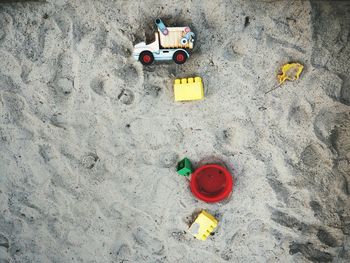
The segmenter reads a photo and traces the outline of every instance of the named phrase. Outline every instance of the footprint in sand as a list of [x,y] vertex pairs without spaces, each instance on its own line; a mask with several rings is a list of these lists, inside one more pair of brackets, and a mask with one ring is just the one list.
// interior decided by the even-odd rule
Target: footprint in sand
[[0,235],[0,262],[2,263],[6,263],[10,262],[9,259],[9,252],[8,254],[9,248],[9,242],[7,238],[1,234]]
[[17,92],[16,93],[20,90],[19,86],[15,83],[12,77],[5,75],[0,72],[0,89],[1,91],[5,91],[13,93]]
[[82,160],[82,163],[85,168],[89,169],[93,169],[98,161],[99,161],[99,156],[97,154],[93,153],[88,153],[90,154],[85,155]]
[[21,96],[11,93],[7,92],[3,92],[5,93],[2,93],[2,98],[4,102],[5,108],[5,112],[9,112],[9,118],[10,122],[17,123],[21,122],[25,119],[24,115],[25,107],[26,104],[24,100]]
[[138,71],[133,65],[129,64],[127,66],[126,64],[123,68],[116,70],[114,74],[119,78],[124,81],[124,82],[128,87],[135,86],[140,78],[140,75]]
[[104,82],[101,78],[97,77],[92,80],[90,84],[90,88],[97,94],[101,96],[104,96],[105,94],[105,87]]
[[133,234],[134,239],[136,243],[143,247],[148,251],[152,252],[152,254],[160,255],[163,254],[164,250],[164,246],[162,242],[157,238],[156,237],[152,237],[146,230],[140,227],[139,226]]
[[12,20],[10,16],[6,13],[4,11],[0,17],[0,43],[5,39],[6,35],[8,29],[7,29],[9,24],[12,24]]
[[134,94],[131,90],[127,89],[125,89],[123,88],[119,94],[118,97],[117,97],[120,102],[126,105],[129,105],[133,103],[134,99]]
[[178,154],[174,152],[165,152],[167,153],[162,153],[160,154],[158,162],[160,167],[167,168],[174,167],[178,159]]
[[130,261],[127,259],[130,259],[132,254],[134,254],[132,250],[129,246],[128,244],[124,243],[119,246],[117,246],[117,248],[115,252],[115,257],[119,260],[123,260],[119,262],[123,262],[124,260],[126,261]]

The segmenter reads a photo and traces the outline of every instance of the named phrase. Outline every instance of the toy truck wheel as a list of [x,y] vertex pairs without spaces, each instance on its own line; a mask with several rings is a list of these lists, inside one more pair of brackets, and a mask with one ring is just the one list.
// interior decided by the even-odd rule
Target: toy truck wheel
[[144,65],[148,65],[152,64],[153,60],[154,62],[154,57],[152,53],[149,51],[145,51],[141,52],[141,53],[139,57],[139,61]]
[[180,51],[176,51],[173,56],[173,58],[174,62],[178,64],[182,64],[186,62],[187,58],[187,54],[183,51],[179,50]]

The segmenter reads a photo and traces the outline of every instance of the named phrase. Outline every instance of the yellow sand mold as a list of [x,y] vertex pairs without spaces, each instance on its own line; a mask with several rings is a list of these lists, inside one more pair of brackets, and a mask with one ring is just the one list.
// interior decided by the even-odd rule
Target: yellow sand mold
[[212,233],[217,226],[218,222],[212,215],[207,212],[203,210],[198,216],[194,222],[191,226],[188,231],[195,237],[200,240],[206,240],[208,236]]
[[174,89],[175,101],[182,101],[199,100],[204,98],[204,90],[202,80],[199,76],[194,78],[189,78],[175,79],[174,85]]

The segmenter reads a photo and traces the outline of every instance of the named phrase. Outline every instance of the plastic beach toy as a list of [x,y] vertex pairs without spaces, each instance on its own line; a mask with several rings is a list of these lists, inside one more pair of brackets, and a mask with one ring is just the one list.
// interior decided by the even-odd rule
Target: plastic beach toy
[[282,72],[283,73],[278,75],[279,84],[281,85],[284,81],[289,80],[298,80],[301,73],[304,67],[304,66],[299,63],[291,63],[289,64],[284,64],[281,70]]
[[175,79],[174,84],[174,91],[175,101],[183,101],[196,100],[200,100],[204,98],[204,91],[202,79],[199,77],[195,77],[193,78],[189,78]]
[[289,64],[284,64],[281,69],[281,71],[282,73],[277,75],[278,81],[279,79],[279,84],[266,92],[265,93],[265,94],[269,93],[274,90],[281,86],[286,80],[295,81],[293,80],[298,80],[300,75],[302,72],[304,67],[302,64],[298,63],[287,63]]
[[207,164],[209,165],[204,165],[198,168],[191,176],[190,184],[190,188],[194,196],[203,201],[210,203],[218,202],[223,200],[230,196],[233,186],[233,181],[232,176],[228,170],[222,166],[215,164]]
[[195,40],[195,35],[188,26],[176,27],[168,27],[163,23],[161,19],[157,18],[155,21],[159,31],[155,32],[155,38],[154,42],[147,44],[144,42],[139,43],[134,46],[133,55],[134,59],[140,61],[144,65],[149,65],[153,63],[153,61],[169,61],[173,60],[176,64],[181,64],[185,63],[189,56],[188,50],[193,49],[194,44]]
[[188,231],[190,233],[196,238],[200,240],[206,240],[208,237],[214,230],[217,227],[218,223],[217,219],[213,216],[207,212],[203,210],[197,217],[196,219],[191,226]]
[[178,174],[182,175],[183,176],[188,176],[193,173],[192,165],[189,159],[187,158],[185,158],[179,162],[177,166],[177,170]]

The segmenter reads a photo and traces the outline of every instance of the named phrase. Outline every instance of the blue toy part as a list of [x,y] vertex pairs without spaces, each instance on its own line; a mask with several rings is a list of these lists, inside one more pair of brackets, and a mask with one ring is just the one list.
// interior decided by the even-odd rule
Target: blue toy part
[[181,39],[181,43],[182,45],[186,45],[189,41],[194,42],[194,40],[195,34],[192,32],[187,32],[185,36]]
[[160,31],[161,31],[163,35],[168,35],[169,32],[167,28],[160,18],[157,18],[155,21],[155,23]]

